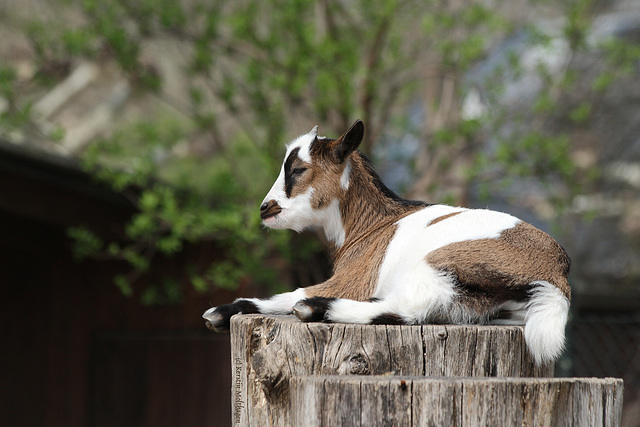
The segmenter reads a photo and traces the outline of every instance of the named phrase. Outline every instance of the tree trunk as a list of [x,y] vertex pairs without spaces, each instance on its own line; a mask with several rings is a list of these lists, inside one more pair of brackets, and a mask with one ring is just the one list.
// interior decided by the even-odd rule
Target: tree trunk
[[298,426],[456,426],[618,426],[621,420],[623,384],[622,379],[516,378],[450,378],[335,376],[308,376],[291,378],[290,384],[292,426]]
[[290,422],[290,379],[295,376],[324,375],[383,375],[473,377],[545,377],[553,375],[553,365],[536,367],[525,346],[522,326],[488,326],[428,325],[404,326],[304,323],[291,316],[236,315],[231,320],[231,340],[233,387],[232,393],[233,423],[245,426],[276,426],[305,425]]

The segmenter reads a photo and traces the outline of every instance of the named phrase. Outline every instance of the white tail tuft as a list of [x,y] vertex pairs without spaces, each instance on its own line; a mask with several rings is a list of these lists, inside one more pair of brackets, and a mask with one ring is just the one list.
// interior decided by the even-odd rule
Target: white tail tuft
[[565,345],[565,328],[568,318],[569,302],[565,295],[555,286],[545,281],[533,282],[534,287],[531,292],[531,297],[526,307],[525,326],[524,334],[527,345],[534,358],[536,364],[540,365],[544,363],[553,361],[561,355]]

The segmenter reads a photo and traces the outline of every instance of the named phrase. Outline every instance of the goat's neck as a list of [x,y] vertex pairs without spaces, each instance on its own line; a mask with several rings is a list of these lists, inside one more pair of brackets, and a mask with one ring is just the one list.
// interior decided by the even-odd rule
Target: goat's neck
[[425,206],[425,204],[403,200],[388,190],[373,171],[364,165],[362,159],[358,158],[353,161],[349,187],[340,203],[340,215],[345,234],[344,242],[340,247],[336,247],[335,257],[338,257],[360,242],[390,226],[403,217]]

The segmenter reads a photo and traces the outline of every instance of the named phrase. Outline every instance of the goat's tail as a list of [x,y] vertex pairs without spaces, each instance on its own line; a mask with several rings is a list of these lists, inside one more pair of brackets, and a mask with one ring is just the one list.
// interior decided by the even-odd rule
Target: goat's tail
[[531,291],[531,295],[526,307],[525,324],[524,334],[526,343],[537,365],[556,360],[563,353],[565,342],[565,327],[568,319],[569,307],[569,300],[557,287],[546,281],[533,282],[534,286]]

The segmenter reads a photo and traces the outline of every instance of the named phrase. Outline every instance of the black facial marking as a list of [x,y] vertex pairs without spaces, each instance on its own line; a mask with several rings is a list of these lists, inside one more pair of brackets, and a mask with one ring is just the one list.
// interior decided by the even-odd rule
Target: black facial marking
[[300,148],[298,147],[291,151],[284,164],[285,180],[285,192],[287,197],[290,198],[292,192],[293,186],[298,177],[299,177],[300,173],[293,173],[302,168],[293,169],[293,162],[297,159]]

